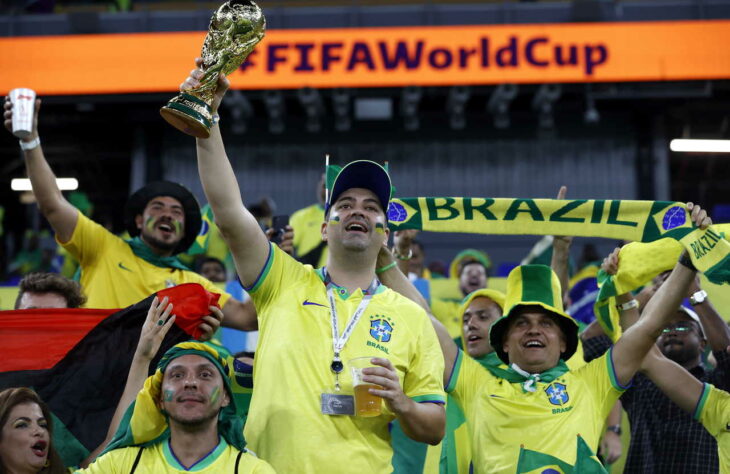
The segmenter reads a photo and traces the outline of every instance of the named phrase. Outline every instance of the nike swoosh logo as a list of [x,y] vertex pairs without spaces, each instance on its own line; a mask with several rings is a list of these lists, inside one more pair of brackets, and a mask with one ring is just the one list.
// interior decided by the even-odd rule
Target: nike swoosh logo
[[305,300],[303,303],[304,306],[309,305],[314,305],[327,308],[325,307],[327,306],[318,303],[312,302],[308,301],[310,300]]
[[130,272],[134,272],[132,270],[124,266],[124,264],[120,261],[118,264],[119,268],[123,269]]
[[490,393],[490,397],[494,398],[498,398],[502,399],[503,397],[497,395],[491,394]]

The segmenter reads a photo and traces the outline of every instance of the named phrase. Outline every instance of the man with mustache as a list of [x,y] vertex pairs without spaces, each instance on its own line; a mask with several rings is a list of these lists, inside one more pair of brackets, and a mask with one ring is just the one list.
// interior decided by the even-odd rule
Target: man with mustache
[[[201,218],[199,206],[193,194],[181,184],[164,181],[150,183],[131,195],[124,210],[126,228],[132,239],[126,242],[87,217],[66,200],[57,186],[55,176],[43,154],[38,133],[38,114],[41,102],[38,98],[35,105],[34,123],[31,135],[21,141],[26,167],[39,208],[55,232],[57,242],[79,261],[81,271],[80,282],[88,299],[84,307],[95,308],[121,308],[129,306],[164,288],[185,283],[199,283],[212,292],[221,293],[220,289],[204,278],[189,270],[175,255],[187,250],[194,241],[201,226]],[[256,315],[252,302],[241,303],[223,292],[219,301],[224,317],[223,325],[243,330],[256,330]],[[12,127],[12,103],[6,98],[4,106],[4,125],[10,131]]]
[[[257,307],[259,323],[259,345],[256,352],[253,395],[244,433],[252,449],[281,473],[370,472],[392,472],[389,421],[398,419],[406,435],[418,441],[436,445],[443,437],[445,420],[441,382],[443,359],[435,333],[425,312],[411,301],[380,284],[376,276],[376,259],[389,234],[386,214],[392,190],[390,178],[385,168],[371,161],[353,161],[339,171],[330,186],[320,232],[328,247],[327,265],[319,270],[302,264],[269,243],[240,197],[238,182],[226,154],[218,125],[212,127],[209,139],[197,139],[198,165],[202,183],[222,234],[232,251],[240,279]],[[367,390],[384,401],[380,416],[354,416],[351,359],[368,357],[372,366],[363,369],[363,381],[380,387]],[[212,109],[215,114],[230,83],[221,75]],[[197,86],[204,72],[196,68],[181,86],[182,91]]]
[[[644,357],[672,318],[682,296],[696,275],[696,270],[685,251],[662,287],[647,306],[642,321],[630,328],[605,355],[573,371],[564,363],[575,353],[578,343],[578,325],[563,311],[561,284],[551,268],[541,265],[525,265],[515,268],[508,277],[503,317],[491,326],[489,340],[497,355],[508,367],[485,368],[457,348],[443,325],[433,318],[445,359],[444,383],[449,394],[455,398],[464,411],[473,450],[474,473],[539,472],[559,469],[565,472],[580,468],[592,472],[602,472],[596,453],[606,416],[618,398],[629,386]],[[392,271],[383,276],[388,285],[425,306],[425,302],[401,273]],[[700,206],[688,203],[687,208],[696,227],[706,229],[712,222]]]

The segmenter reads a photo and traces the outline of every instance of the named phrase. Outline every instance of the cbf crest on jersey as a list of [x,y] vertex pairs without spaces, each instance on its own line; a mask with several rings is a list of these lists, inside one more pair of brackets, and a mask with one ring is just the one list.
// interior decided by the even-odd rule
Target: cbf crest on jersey
[[558,382],[554,382],[544,389],[546,393],[551,404],[561,406],[566,404],[569,400],[569,394],[568,396],[566,385]]
[[394,328],[394,323],[387,316],[377,315],[371,315],[370,334],[376,341],[383,343],[390,342]]

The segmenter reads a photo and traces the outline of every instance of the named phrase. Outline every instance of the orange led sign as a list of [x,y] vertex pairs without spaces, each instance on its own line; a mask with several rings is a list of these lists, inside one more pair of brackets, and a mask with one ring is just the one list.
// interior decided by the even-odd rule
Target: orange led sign
[[[235,89],[360,87],[475,85],[510,83],[662,81],[730,79],[730,20],[703,21],[557,24],[271,30],[245,63],[229,77]],[[41,94],[95,94],[175,91],[193,65],[193,58],[200,53],[205,32],[182,32],[1,38],[0,43],[4,66],[0,79],[0,93],[16,87],[29,87]]]

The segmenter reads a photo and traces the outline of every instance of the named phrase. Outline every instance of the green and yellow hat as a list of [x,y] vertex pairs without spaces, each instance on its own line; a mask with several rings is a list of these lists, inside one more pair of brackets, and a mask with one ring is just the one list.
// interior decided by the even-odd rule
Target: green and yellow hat
[[459,315],[462,316],[475,298],[482,297],[486,297],[498,304],[501,309],[504,310],[505,294],[500,291],[492,289],[479,289],[468,294],[462,301],[459,310]]
[[452,261],[449,268],[449,276],[452,278],[459,278],[462,268],[467,264],[477,262],[484,266],[487,271],[491,268],[491,261],[487,253],[483,251],[475,249],[465,249],[457,254]]
[[578,343],[578,324],[563,310],[561,286],[557,276],[550,267],[543,265],[521,265],[511,271],[507,279],[507,292],[503,309],[505,315],[493,324],[490,331],[490,342],[500,359],[509,365],[509,356],[503,349],[503,340],[509,326],[510,319],[517,311],[522,306],[536,305],[541,307],[554,316],[565,336],[566,346],[566,351],[560,355],[563,360],[567,360],[575,353]]
[[113,439],[102,454],[112,450],[130,446],[149,446],[169,437],[169,426],[167,415],[158,408],[164,372],[171,361],[186,354],[194,354],[208,359],[221,374],[225,388],[230,398],[230,403],[221,409],[218,416],[218,432],[227,442],[240,450],[244,450],[246,444],[243,432],[244,419],[238,411],[236,392],[237,382],[233,359],[225,349],[212,343],[193,340],[177,344],[167,351],[160,360],[154,374],[147,378],[142,389],[127,410]]

